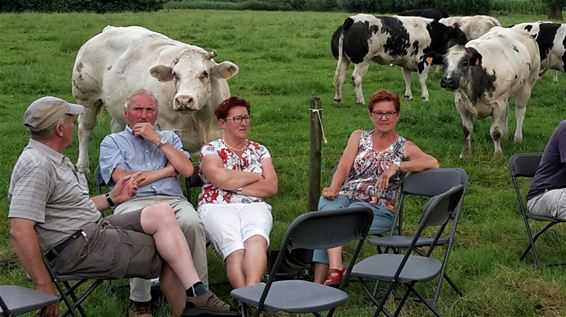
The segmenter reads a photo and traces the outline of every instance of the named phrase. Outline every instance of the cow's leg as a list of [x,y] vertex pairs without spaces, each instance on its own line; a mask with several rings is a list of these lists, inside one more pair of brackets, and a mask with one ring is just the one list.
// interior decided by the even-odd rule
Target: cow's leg
[[429,67],[426,63],[422,63],[424,64],[422,71],[419,72],[419,84],[420,82],[422,100],[425,101],[429,101],[429,94],[427,86],[428,73],[430,70],[431,65]]
[[405,85],[405,88],[404,97],[409,100],[413,100],[412,89],[411,91],[412,79],[412,72],[409,70],[405,68],[403,68],[403,73]]
[[471,154],[471,143],[473,135],[473,114],[468,111],[470,106],[467,107],[465,103],[469,103],[469,101],[456,92],[455,95],[455,102],[456,108],[461,118],[463,130],[464,138],[464,143],[460,157],[461,159]]
[[101,107],[102,103],[99,99],[97,101],[89,104],[88,102],[84,101],[79,101],[80,104],[84,105],[84,112],[78,116],[78,122],[79,154],[76,166],[78,171],[84,173],[89,171],[89,159],[88,150],[91,133],[94,128],[96,123],[97,115]]
[[493,140],[494,144],[494,154],[498,155],[502,154],[501,143],[501,138],[505,136],[507,131],[507,103],[503,101],[498,101],[493,109],[492,116],[493,114],[493,119],[492,123],[490,127],[490,134]]
[[523,139],[522,129],[526,111],[527,104],[530,99],[532,87],[526,87],[515,97],[515,104],[516,128],[514,136],[514,143],[518,144],[522,143]]
[[342,90],[346,75],[348,70],[349,62],[347,58],[342,56],[340,56],[337,62],[334,79],[334,83],[336,91],[334,100],[339,104],[342,100]]
[[359,104],[363,104],[365,103],[363,94],[362,89],[362,82],[363,78],[367,73],[369,65],[369,63],[365,62],[361,62],[363,63],[357,64],[355,65],[354,70],[352,74],[352,80],[356,97],[356,102]]
[[558,75],[559,71],[558,70],[554,70],[553,78],[553,82],[556,83],[560,82],[559,81]]

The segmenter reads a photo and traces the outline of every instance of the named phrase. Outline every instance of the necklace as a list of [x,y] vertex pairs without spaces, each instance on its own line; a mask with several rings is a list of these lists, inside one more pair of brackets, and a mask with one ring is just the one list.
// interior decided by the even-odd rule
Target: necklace
[[245,148],[247,144],[247,140],[244,141],[244,145],[240,148],[235,148],[231,146],[226,142],[224,138],[221,138],[224,144],[231,150],[235,152],[242,152]]

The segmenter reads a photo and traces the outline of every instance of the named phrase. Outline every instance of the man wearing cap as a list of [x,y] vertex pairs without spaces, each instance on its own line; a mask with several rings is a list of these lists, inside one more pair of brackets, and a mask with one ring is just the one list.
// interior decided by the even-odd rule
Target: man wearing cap
[[[43,260],[42,253],[56,274],[78,274],[84,276],[105,276],[113,278],[136,277],[152,278],[160,275],[162,288],[175,317],[190,309],[206,311],[217,315],[230,314],[230,307],[206,288],[197,275],[187,243],[176,220],[173,210],[168,204],[158,204],[125,214],[102,218],[100,211],[130,199],[138,189],[139,173],[121,178],[110,193],[90,198],[85,178],[77,172],[68,158],[63,155],[64,150],[72,143],[74,130],[74,115],[82,113],[82,106],[74,105],[55,97],[43,97],[33,102],[28,108],[24,116],[24,125],[29,129],[31,138],[18,160],[12,173],[8,194],[9,202],[10,233],[18,257],[39,290],[54,294],[51,279]],[[58,316],[58,304],[48,307],[48,316]]]
[[[100,147],[100,160],[99,164],[102,177],[107,184],[113,185],[122,178],[137,172],[141,172],[141,182],[134,198],[114,208],[114,215],[135,211],[159,203],[167,203],[174,209],[176,217],[189,245],[197,273],[206,286],[208,279],[208,274],[206,250],[206,238],[202,224],[198,215],[193,207],[184,196],[178,178],[178,173],[188,178],[194,171],[190,154],[184,150],[180,138],[172,131],[158,131],[153,127],[158,115],[157,99],[149,91],[140,90],[133,93],[126,101],[124,111],[127,125],[124,131],[108,135],[102,141]],[[151,317],[151,307],[150,280],[135,278],[130,280],[130,298],[129,317]]]

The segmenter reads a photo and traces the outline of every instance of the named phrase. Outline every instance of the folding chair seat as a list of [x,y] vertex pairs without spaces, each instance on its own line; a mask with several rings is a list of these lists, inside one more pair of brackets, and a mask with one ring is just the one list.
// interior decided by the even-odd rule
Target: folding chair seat
[[15,316],[41,309],[39,316],[44,316],[46,307],[59,301],[59,297],[38,291],[30,288],[13,285],[0,285],[0,317],[8,317]]
[[[547,230],[560,223],[566,222],[566,220],[549,216],[536,215],[529,212],[526,203],[526,195],[522,194],[519,178],[532,178],[535,174],[542,157],[542,153],[519,153],[513,155],[510,159],[508,165],[511,175],[517,199],[519,210],[524,221],[529,242],[528,246],[521,256],[520,260],[524,259],[531,250],[538,269],[542,269],[542,265],[539,253],[536,247],[536,242]],[[533,236],[533,233],[528,220],[549,222]],[[558,265],[562,265],[566,264],[565,262],[546,264],[546,266]]]
[[[240,302],[240,311],[242,316],[247,316],[248,307],[256,308],[256,316],[264,311],[269,312],[283,311],[289,313],[311,313],[318,317],[321,311],[330,309],[329,316],[333,313],[335,308],[345,303],[349,295],[343,290],[348,280],[353,266],[360,251],[373,219],[373,214],[369,208],[348,208],[336,210],[319,212],[308,212],[297,217],[291,224],[282,243],[280,251],[266,283],[261,283],[251,286],[236,289],[231,292],[232,297]],[[275,277],[279,270],[286,254],[292,250],[301,248],[306,249],[331,248],[341,245],[356,239],[358,242],[340,287],[336,288],[304,280],[288,280],[274,281]]]
[[[387,250],[392,249],[397,253],[402,249],[408,248],[411,244],[414,237],[409,235],[402,235],[403,216],[405,212],[406,198],[409,196],[414,196],[431,197],[445,192],[454,186],[463,185],[465,192],[468,182],[468,177],[465,170],[457,168],[439,168],[426,170],[421,172],[411,173],[406,176],[403,182],[395,216],[395,220],[396,226],[392,227],[391,231],[391,235],[378,237],[369,237],[368,242],[377,246],[379,253],[382,253],[383,249]],[[449,277],[446,273],[449,257],[455,238],[456,230],[462,208],[464,195],[462,195],[457,207],[451,216],[452,222],[451,229],[447,236],[440,237],[436,244],[438,246],[445,246],[442,264],[442,271],[435,288],[434,298],[428,299],[429,304],[435,305],[440,294],[443,279],[447,281],[454,291],[462,298],[463,293]],[[422,255],[423,253],[420,249],[431,246],[435,240],[430,237],[421,237],[415,242],[416,252]]]
[[[397,316],[411,293],[415,296],[437,316],[441,316],[435,309],[415,288],[415,284],[422,282],[427,282],[442,276],[444,266],[443,261],[430,256],[435,248],[462,200],[465,188],[463,185],[458,185],[441,194],[433,196],[426,205],[417,230],[404,254],[378,254],[362,260],[354,266],[351,276],[358,279],[363,290],[373,303],[377,306],[375,316],[382,312],[388,316],[392,316],[384,306],[396,286],[403,286],[405,291],[393,315]],[[437,231],[433,238],[431,244],[423,255],[415,255],[417,244],[424,229],[431,227],[438,227]],[[377,294],[368,287],[368,281],[377,281],[389,283],[384,293]]]

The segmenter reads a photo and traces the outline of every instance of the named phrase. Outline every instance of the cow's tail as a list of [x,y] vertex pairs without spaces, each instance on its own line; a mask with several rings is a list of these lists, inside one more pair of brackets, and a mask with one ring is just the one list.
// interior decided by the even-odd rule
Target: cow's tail
[[343,26],[339,26],[335,32],[333,33],[331,41],[331,50],[333,55],[335,59],[338,59],[339,57],[339,48],[340,38],[342,34],[342,32]]

